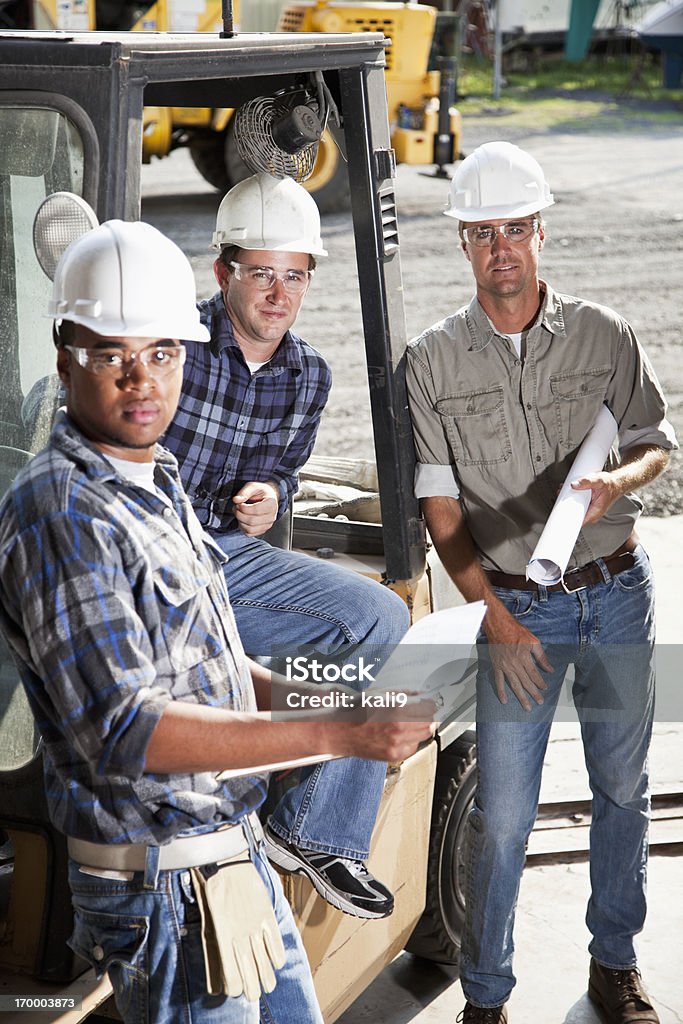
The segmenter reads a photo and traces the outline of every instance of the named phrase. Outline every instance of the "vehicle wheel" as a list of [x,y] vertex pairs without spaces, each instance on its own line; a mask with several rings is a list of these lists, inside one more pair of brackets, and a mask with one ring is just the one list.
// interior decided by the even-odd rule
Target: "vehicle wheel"
[[406,950],[420,957],[440,963],[454,964],[458,962],[465,907],[464,884],[464,831],[466,819],[473,802],[476,782],[475,733],[469,730],[438,756],[429,846],[426,903],[425,910],[406,945]]
[[[321,213],[339,212],[349,208],[350,196],[346,165],[330,131],[326,130],[323,134],[312,174],[302,185],[312,194]],[[227,176],[232,186],[253,173],[241,158],[234,141],[231,121],[228,126],[225,141],[224,157]]]
[[198,171],[207,182],[222,192],[226,192],[232,183],[229,177],[225,158],[226,132],[214,132],[205,134],[195,134],[189,142],[189,149],[191,157]]

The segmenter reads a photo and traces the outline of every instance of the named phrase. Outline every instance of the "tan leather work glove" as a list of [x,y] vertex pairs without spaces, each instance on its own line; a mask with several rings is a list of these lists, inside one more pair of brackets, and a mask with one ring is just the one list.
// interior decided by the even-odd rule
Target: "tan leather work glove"
[[208,990],[211,994],[224,993],[232,997],[244,995],[249,1002],[258,1000],[262,991],[267,993],[275,989],[276,981],[274,970],[283,967],[285,960],[284,946],[270,898],[263,882],[252,861],[243,859],[226,862],[210,878],[205,878],[200,868],[190,869],[201,914]]

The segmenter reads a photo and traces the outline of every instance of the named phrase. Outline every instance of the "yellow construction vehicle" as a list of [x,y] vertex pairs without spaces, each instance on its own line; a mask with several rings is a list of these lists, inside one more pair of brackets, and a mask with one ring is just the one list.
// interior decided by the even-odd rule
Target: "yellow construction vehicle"
[[[297,0],[282,8],[276,31],[306,33],[382,32],[387,39],[385,74],[391,139],[397,163],[445,166],[459,159],[462,117],[453,105],[455,93],[454,62],[445,38],[453,38],[452,25],[433,7],[418,3],[348,2],[344,0]],[[68,31],[215,32],[221,28],[221,0],[159,0],[149,5],[143,0],[33,0],[32,24],[17,27],[52,28]],[[143,161],[165,157],[174,149],[186,145],[201,176],[222,192],[252,173],[238,152],[235,142],[232,108],[146,107],[144,115]],[[329,126],[324,132],[311,175],[302,183],[315,197],[321,212],[333,212],[348,206],[348,179],[341,131]],[[428,70],[431,66],[446,58],[445,69]],[[233,16],[237,25],[240,18],[236,8]],[[439,117],[440,106],[444,106],[444,116]]]

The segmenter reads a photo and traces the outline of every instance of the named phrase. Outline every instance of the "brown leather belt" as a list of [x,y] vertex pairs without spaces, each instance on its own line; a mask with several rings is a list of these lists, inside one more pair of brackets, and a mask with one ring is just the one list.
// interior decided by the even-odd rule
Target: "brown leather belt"
[[[603,582],[604,578],[601,568],[597,561],[593,561],[565,573],[562,581],[543,588],[549,592],[573,592]],[[635,563],[634,552],[639,542],[636,534],[632,533],[630,537],[612,554],[601,559],[612,577],[632,567]],[[486,570],[486,576],[494,586],[525,591],[538,592],[540,588],[538,584],[522,575],[509,574],[492,570]]]

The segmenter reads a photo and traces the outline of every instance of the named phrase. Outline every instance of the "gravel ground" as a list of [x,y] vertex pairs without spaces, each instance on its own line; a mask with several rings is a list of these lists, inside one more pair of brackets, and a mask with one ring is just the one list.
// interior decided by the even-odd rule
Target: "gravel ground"
[[[609,305],[629,319],[649,354],[666,393],[679,438],[683,437],[683,390],[681,334],[681,302],[683,287],[683,124],[654,125],[640,118],[630,102],[618,116],[595,118],[535,129],[517,124],[512,116],[486,115],[465,119],[462,144],[466,153],[485,141],[503,138],[525,147],[541,161],[557,201],[547,212],[547,235],[541,272],[557,289]],[[319,270],[298,323],[298,330],[327,356],[336,382],[319,434],[317,454],[372,458],[373,450],[352,230],[350,214],[326,215],[322,230],[330,257],[319,261]],[[473,290],[469,266],[459,252],[454,221],[441,215],[449,183],[432,175],[432,168],[399,167],[396,182],[407,335],[412,336],[469,300]],[[219,198],[198,176],[184,151],[143,169],[143,218],[169,233],[191,257],[202,297],[213,292],[209,244]],[[667,473],[645,491],[646,513],[663,517],[683,511],[683,456],[675,454]]]

